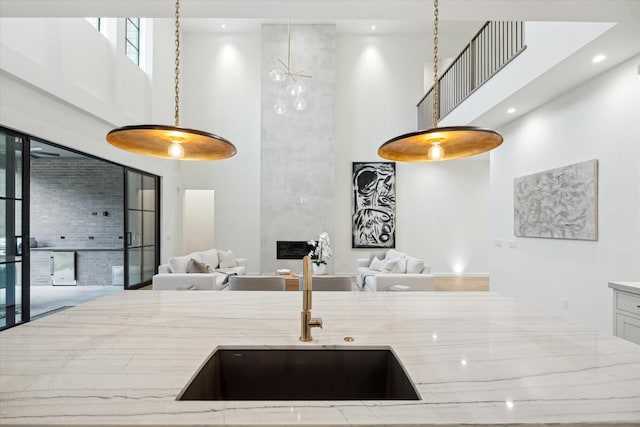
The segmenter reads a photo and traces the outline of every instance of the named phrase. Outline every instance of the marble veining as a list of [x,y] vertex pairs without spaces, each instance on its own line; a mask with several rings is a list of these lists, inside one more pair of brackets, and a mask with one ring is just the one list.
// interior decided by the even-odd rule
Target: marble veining
[[[257,425],[376,425],[399,426],[537,425],[640,426],[640,346],[539,312],[498,294],[483,292],[362,293],[352,292],[315,292],[312,313],[324,319],[324,329],[313,331],[314,342],[299,342],[300,292],[126,291],[96,300],[0,333],[0,425],[96,425],[107,426],[142,425],[180,426]],[[312,401],[227,402],[175,401],[176,396],[211,352],[217,346],[338,346],[389,345],[394,349],[421,394],[421,401]],[[352,344],[344,342],[345,335],[356,338]]]

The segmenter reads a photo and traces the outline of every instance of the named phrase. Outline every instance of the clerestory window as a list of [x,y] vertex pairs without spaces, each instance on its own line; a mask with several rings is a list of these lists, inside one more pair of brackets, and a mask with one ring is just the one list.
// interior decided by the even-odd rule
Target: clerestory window
[[126,18],[125,50],[126,54],[136,65],[140,65],[140,18]]
[[101,18],[97,17],[88,17],[86,18],[85,18],[89,23],[99,31],[101,30]]

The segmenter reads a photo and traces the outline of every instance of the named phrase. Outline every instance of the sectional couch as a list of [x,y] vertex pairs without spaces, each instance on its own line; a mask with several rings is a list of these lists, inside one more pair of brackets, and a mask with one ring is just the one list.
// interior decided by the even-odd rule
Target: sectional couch
[[227,281],[230,275],[246,275],[246,258],[236,258],[231,251],[218,250],[214,248],[206,251],[196,252],[183,256],[170,258],[167,264],[159,265],[158,272],[153,278],[153,290],[225,290],[228,285]]
[[435,279],[431,272],[430,266],[425,264],[423,260],[409,256],[401,252],[392,249],[378,254],[372,254],[367,258],[360,258],[356,260],[356,282],[361,290],[372,292],[396,290],[423,291],[435,291]]

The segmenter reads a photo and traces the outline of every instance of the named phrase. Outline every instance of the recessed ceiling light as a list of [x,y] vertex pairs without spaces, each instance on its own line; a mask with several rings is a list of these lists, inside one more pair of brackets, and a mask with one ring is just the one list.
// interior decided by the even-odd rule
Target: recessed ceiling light
[[371,25],[370,29],[371,27],[371,30],[375,30],[376,28],[376,26],[375,25]]
[[593,63],[598,63],[603,61],[607,58],[606,57],[605,55],[600,54],[595,56],[594,56],[592,60]]
[[226,29],[226,25],[225,24],[221,24],[221,27],[223,30]]
[[508,114],[512,114],[516,112],[516,109],[514,108],[510,108],[506,111]]

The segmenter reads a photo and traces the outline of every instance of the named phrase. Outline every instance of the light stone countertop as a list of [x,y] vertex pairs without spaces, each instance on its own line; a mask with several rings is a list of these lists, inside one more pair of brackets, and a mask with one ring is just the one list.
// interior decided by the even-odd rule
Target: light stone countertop
[[[301,292],[134,291],[123,291],[0,333],[0,425],[159,425],[163,426],[272,425],[413,425],[450,426],[489,425],[640,426],[640,346],[537,311],[498,294],[485,292],[396,292],[376,293],[346,292],[316,292],[313,296],[313,315],[324,319],[324,330],[313,329],[314,342],[299,343]],[[423,397],[421,401],[175,401],[177,395],[217,345],[256,346],[391,345]],[[345,335],[356,338],[350,345],[343,340]]]
[[609,287],[614,289],[628,292],[640,295],[640,282],[609,282]]

